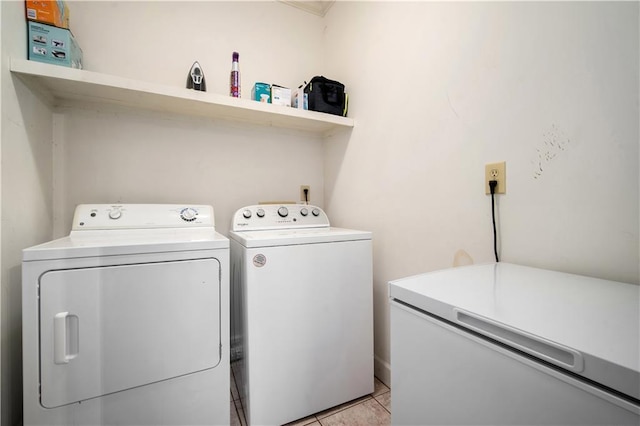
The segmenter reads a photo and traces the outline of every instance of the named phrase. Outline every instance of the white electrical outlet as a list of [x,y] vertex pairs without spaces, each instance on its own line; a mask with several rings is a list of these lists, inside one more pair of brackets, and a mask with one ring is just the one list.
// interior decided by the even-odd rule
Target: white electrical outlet
[[494,180],[498,182],[494,192],[497,194],[506,194],[506,162],[502,161],[504,162],[485,164],[485,193],[490,195],[491,191],[489,185],[489,181]]

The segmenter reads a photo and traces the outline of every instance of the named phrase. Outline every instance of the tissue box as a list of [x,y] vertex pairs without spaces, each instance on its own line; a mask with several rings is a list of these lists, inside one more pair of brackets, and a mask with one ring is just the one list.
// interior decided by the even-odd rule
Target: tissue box
[[299,88],[294,90],[293,93],[291,106],[295,108],[301,109],[308,110],[308,94],[304,92],[304,87],[300,86]]
[[276,105],[283,105],[289,107],[291,106],[291,89],[276,85],[271,85],[271,95],[272,103]]
[[30,21],[28,24],[28,59],[31,60],[64,66],[74,68],[82,69],[82,52],[75,40],[72,34],[69,30],[56,27],[40,23]]
[[39,0],[41,1],[26,0],[25,3],[27,20],[35,21],[52,25],[61,28],[69,29],[69,11],[66,2],[62,0]]
[[251,99],[262,102],[271,103],[271,88],[270,84],[257,82],[253,86],[251,94]]

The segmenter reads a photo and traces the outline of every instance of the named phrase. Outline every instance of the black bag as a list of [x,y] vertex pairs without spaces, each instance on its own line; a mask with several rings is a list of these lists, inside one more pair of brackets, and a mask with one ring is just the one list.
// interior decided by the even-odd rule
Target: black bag
[[328,79],[322,76],[316,76],[311,79],[304,89],[304,93],[308,95],[308,109],[314,111],[322,112],[342,116],[347,116],[347,96],[344,90],[345,86],[339,82]]

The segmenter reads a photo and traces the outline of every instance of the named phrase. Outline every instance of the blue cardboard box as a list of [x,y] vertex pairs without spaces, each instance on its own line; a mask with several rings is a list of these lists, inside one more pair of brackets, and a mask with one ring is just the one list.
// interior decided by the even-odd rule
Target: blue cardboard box
[[252,89],[252,94],[251,99],[262,102],[271,103],[271,86],[266,83],[257,82]]
[[83,57],[82,52],[71,32],[68,30],[41,23],[28,21],[28,59],[31,60],[81,69],[83,68],[82,59]]

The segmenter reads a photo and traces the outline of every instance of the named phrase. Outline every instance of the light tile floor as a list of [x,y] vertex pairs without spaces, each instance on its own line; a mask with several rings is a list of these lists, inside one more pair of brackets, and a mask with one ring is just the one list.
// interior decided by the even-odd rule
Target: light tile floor
[[[288,424],[287,426],[385,426],[391,424],[391,390],[375,377],[375,388],[372,394],[321,412]],[[231,426],[246,426],[246,422],[233,375],[232,370],[231,383]]]

